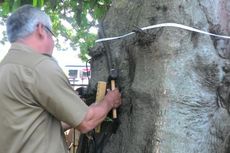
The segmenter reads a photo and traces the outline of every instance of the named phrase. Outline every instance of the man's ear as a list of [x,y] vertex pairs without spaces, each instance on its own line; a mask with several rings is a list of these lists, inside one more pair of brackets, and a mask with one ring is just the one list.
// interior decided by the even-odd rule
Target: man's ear
[[39,38],[44,38],[45,34],[44,26],[42,24],[38,24],[37,26],[36,33]]

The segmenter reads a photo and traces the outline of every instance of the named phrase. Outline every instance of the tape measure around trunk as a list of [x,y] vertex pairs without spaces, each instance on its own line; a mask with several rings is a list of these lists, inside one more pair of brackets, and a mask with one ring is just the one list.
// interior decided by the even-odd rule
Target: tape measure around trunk
[[[141,30],[154,29],[154,28],[167,27],[174,27],[184,29],[190,31],[196,32],[199,33],[213,36],[226,39],[230,39],[230,36],[225,35],[221,35],[215,34],[208,32],[204,31],[191,27],[180,24],[174,23],[161,23],[163,24],[158,24],[154,25],[141,28]],[[96,42],[101,42],[113,40],[120,39],[126,37],[135,33],[136,32],[131,32],[129,33],[128,33],[124,35],[114,37],[104,38],[96,40]]]

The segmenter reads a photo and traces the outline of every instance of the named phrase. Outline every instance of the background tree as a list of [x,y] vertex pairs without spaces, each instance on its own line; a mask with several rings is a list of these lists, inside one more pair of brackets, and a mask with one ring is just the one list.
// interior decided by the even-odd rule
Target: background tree
[[[22,5],[26,4],[30,4],[37,7],[44,9],[51,17],[53,24],[53,28],[55,35],[63,37],[70,42],[71,47],[75,50],[79,47],[81,52],[80,56],[83,60],[87,60],[88,49],[95,44],[96,35],[90,32],[90,28],[98,28],[98,22],[103,18],[111,3],[111,0],[53,0],[2,0],[0,3],[0,16],[2,17],[1,24],[4,23],[8,14],[16,9]],[[61,45],[57,38],[56,48],[63,50],[67,50],[65,48],[61,48]],[[66,27],[64,23],[68,23],[71,27]],[[2,42],[6,42],[6,37],[2,41]],[[5,33],[2,34],[6,36]]]

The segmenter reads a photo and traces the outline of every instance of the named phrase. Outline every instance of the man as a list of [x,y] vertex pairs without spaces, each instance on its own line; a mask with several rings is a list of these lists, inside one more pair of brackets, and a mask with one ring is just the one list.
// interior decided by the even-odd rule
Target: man
[[0,118],[1,122],[0,127],[1,134],[0,139],[0,153],[67,153],[68,149],[65,143],[63,132],[63,128],[75,127],[81,132],[86,132],[92,129],[102,122],[112,108],[117,108],[121,103],[121,98],[118,90],[110,91],[105,97],[100,104],[94,104],[88,107],[75,93],[64,74],[60,68],[52,57],[54,42],[52,36],[50,18],[44,12],[29,5],[25,5],[12,14],[7,21],[7,32],[8,38],[12,45],[10,49],[0,65]]

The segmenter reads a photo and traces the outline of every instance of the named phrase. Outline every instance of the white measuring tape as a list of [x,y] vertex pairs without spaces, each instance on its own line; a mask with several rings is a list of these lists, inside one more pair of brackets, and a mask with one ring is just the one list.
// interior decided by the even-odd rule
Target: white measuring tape
[[[141,30],[154,29],[154,28],[165,27],[175,27],[191,31],[204,34],[213,36],[222,38],[226,39],[230,39],[230,36],[222,35],[215,34],[204,31],[191,27],[180,24],[174,23],[161,23],[163,24],[158,24],[154,25],[141,28]],[[113,40],[122,38],[126,37],[135,33],[136,32],[130,32],[130,33],[123,35],[115,37],[104,38],[96,40],[96,42],[101,42]]]

